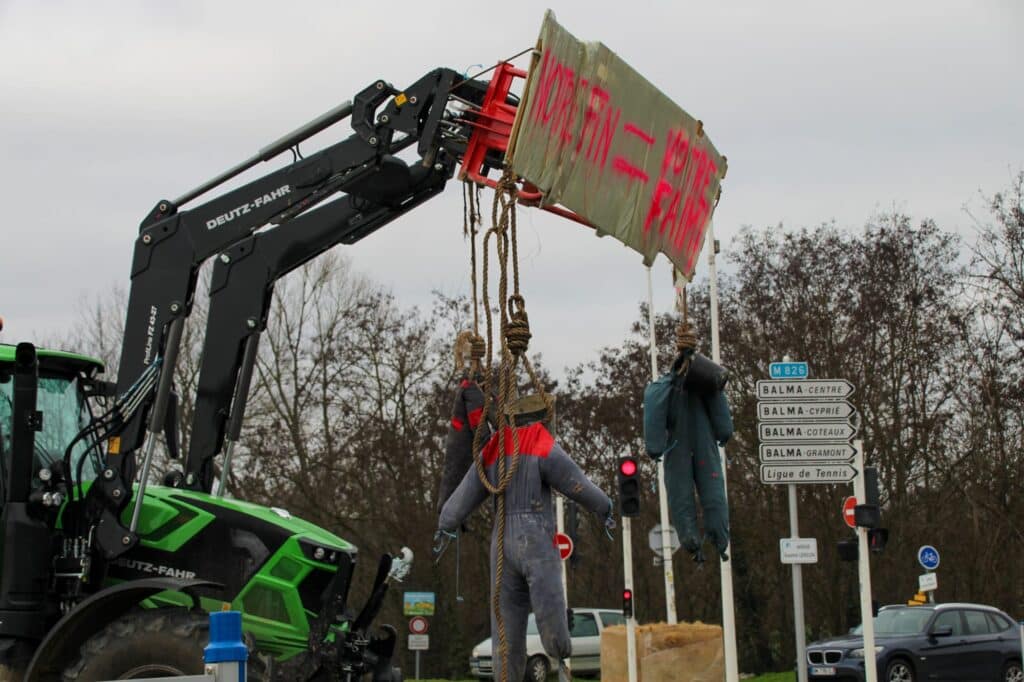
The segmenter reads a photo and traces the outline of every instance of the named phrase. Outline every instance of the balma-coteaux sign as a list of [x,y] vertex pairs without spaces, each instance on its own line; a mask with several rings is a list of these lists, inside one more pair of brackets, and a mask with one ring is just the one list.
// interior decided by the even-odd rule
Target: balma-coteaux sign
[[659,252],[664,253],[688,279],[692,276],[726,171],[726,158],[718,153],[698,122],[600,42],[581,43],[557,23],[552,12],[547,12],[515,124],[506,160],[517,174],[539,187],[545,204],[562,204],[595,225],[599,235],[610,234],[641,253],[649,266]]

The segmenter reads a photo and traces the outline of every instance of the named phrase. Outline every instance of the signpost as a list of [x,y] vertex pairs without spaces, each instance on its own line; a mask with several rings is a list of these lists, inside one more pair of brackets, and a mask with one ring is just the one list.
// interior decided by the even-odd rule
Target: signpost
[[[649,545],[652,551],[659,557],[663,555],[663,536],[662,532],[663,526],[657,523],[651,530],[648,535]],[[669,525],[667,534],[669,551],[672,555],[680,548],[681,544],[676,530],[673,525]]]
[[[924,545],[919,548],[917,557],[920,564],[928,573],[924,575],[929,575],[936,576],[933,572],[940,565],[940,555],[938,551],[934,546],[928,545]],[[927,592],[929,602],[934,603],[935,599],[934,592],[937,588],[937,577],[926,579],[935,585],[927,590],[923,587],[919,588],[921,592]],[[921,576],[922,580],[926,576]]]
[[817,548],[817,542],[815,538],[780,538],[780,557],[782,563],[791,564],[812,564],[817,563],[818,559]]
[[831,462],[824,462],[819,464],[809,465],[761,464],[761,482],[768,484],[797,484],[848,483],[856,477],[856,470],[850,464]]
[[937,569],[940,563],[940,555],[937,549],[930,545],[924,545],[919,548],[918,555],[918,561],[923,568],[930,571]]
[[[761,483],[788,485],[791,537],[780,539],[780,557],[783,562],[791,564],[794,600],[794,623],[798,665],[797,672],[799,682],[807,681],[805,630],[801,564],[817,562],[816,540],[799,537],[796,484],[838,484],[858,480],[857,468],[849,463],[858,453],[850,441],[857,434],[857,427],[851,420],[856,417],[856,409],[847,399],[854,393],[854,386],[846,379],[808,379],[809,370],[806,362],[793,362],[787,357],[780,363],[771,363],[768,370],[772,380],[759,380],[756,385]],[[860,551],[866,556],[867,548]]]
[[855,508],[857,504],[857,498],[853,496],[848,496],[844,501],[842,509],[842,513],[843,519],[847,526],[852,529],[856,529],[855,516]]
[[933,572],[929,572],[919,576],[919,592],[930,592],[937,589],[937,574]]
[[568,559],[572,555],[574,547],[572,539],[564,533],[558,532],[560,533],[556,533],[554,542],[559,552],[560,557],[563,561]]
[[435,611],[435,593],[431,592],[404,592],[403,597],[403,615],[410,616],[433,616]]
[[408,651],[415,651],[415,679],[420,679],[420,652],[429,649],[429,636],[427,633],[429,629],[429,623],[426,617],[416,615],[410,619],[409,624]]

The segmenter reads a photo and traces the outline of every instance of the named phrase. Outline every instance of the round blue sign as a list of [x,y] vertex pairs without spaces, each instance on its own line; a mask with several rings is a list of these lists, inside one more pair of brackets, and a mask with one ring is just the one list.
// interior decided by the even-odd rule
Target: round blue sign
[[939,566],[940,560],[940,556],[938,550],[932,546],[928,545],[924,545],[919,548],[918,555],[918,560],[921,566],[927,570],[934,570]]

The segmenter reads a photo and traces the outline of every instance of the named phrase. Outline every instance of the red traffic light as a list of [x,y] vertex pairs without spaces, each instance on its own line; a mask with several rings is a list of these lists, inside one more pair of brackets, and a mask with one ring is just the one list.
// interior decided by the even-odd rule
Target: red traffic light
[[633,591],[626,587],[623,591],[623,616],[628,619],[633,617]]
[[637,473],[637,464],[635,460],[629,457],[625,457],[620,460],[620,471],[624,476],[631,477]]
[[626,600],[631,600],[632,598],[632,590],[626,588],[623,592],[623,599]]

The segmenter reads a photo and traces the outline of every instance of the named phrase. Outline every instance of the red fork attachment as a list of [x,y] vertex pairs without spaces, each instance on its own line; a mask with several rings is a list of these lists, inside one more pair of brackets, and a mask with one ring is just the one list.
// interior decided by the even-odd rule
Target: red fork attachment
[[[473,128],[459,173],[460,179],[468,179],[477,184],[493,188],[497,188],[497,181],[486,177],[482,173],[488,154],[493,151],[503,159],[508,149],[517,106],[508,102],[508,95],[516,78],[526,78],[527,72],[507,62],[501,62],[496,68],[487,90],[481,108],[473,112],[475,119],[469,123]],[[541,206],[542,194],[538,189],[524,180],[520,180],[521,186],[517,191],[519,204],[534,206],[590,227],[590,223],[574,212],[556,205]]]

